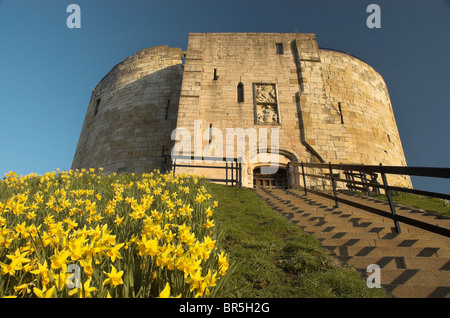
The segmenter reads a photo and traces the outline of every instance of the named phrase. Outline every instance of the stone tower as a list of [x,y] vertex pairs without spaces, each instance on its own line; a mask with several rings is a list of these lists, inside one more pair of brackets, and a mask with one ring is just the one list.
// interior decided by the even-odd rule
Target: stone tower
[[[225,156],[229,145],[234,157],[243,157],[243,186],[253,187],[254,177],[267,163],[258,158],[258,152],[270,152],[271,140],[278,140],[276,156],[279,173],[285,173],[287,163],[291,161],[399,165],[406,165],[405,158],[386,85],[382,77],[370,66],[361,60],[348,54],[319,48],[314,34],[284,33],[189,33],[188,49],[184,53],[180,48],[156,47],[143,50],[114,67],[94,89],[75,155],[72,168],[92,168],[102,167],[107,171],[147,172],[162,168],[163,156],[170,154],[177,139],[174,130],[194,136],[200,131],[200,138],[191,138],[191,155],[199,148],[211,155],[211,143],[215,146],[213,154]],[[248,132],[257,131],[257,151],[252,153],[247,146],[243,152],[227,137],[227,131],[244,131],[244,139],[249,145],[253,139]],[[216,176],[223,171],[184,168],[183,172]],[[396,178],[395,183],[410,186],[410,179]],[[263,132],[267,138],[265,147],[260,139]]]
[[89,104],[73,162],[72,168],[103,167],[106,172],[147,172],[160,167],[162,163],[162,153],[166,151],[170,154],[171,140],[171,132],[176,126],[179,97],[183,72],[182,59],[184,55],[181,49],[162,46],[142,50],[115,66],[100,82],[93,91]]

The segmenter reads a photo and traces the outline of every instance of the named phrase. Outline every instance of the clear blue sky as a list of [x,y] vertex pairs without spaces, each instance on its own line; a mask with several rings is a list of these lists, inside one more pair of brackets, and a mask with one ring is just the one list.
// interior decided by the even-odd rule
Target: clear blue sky
[[[372,66],[384,77],[389,90],[408,165],[419,166],[450,167],[450,0],[377,0],[305,1],[261,0],[257,1],[233,0],[167,0],[163,1],[123,0],[0,0],[0,178],[10,170],[25,175],[32,172],[41,173],[70,168],[92,90],[114,65],[141,49],[159,45],[186,48],[189,32],[296,32],[315,33],[320,47],[339,49],[356,55]],[[366,26],[367,6],[373,2],[381,7],[381,29],[370,29]],[[66,27],[67,7],[71,2],[81,7],[81,29],[70,29]],[[418,188],[450,192],[450,180],[428,181],[414,178],[414,186]]]

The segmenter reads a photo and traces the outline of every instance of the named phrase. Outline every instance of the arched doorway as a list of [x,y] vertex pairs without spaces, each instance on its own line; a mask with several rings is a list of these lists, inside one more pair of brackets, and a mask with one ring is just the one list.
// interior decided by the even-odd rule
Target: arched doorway
[[288,188],[288,182],[287,178],[286,169],[280,167],[275,174],[262,174],[260,167],[253,169],[253,188],[276,188],[283,189]]

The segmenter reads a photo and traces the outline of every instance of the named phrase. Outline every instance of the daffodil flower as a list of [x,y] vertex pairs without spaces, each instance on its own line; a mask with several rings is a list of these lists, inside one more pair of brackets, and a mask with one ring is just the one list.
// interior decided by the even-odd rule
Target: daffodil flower
[[55,286],[54,286],[47,290],[45,286],[44,286],[42,290],[36,287],[33,288],[33,291],[35,295],[39,298],[52,298],[55,288]]
[[176,297],[171,297],[170,294],[170,284],[168,283],[166,283],[165,287],[160,293],[158,298],[180,298],[181,296],[181,294]]
[[[80,291],[79,297],[82,298],[92,298],[91,294],[90,293],[94,291],[98,291],[98,289],[90,286],[91,280],[91,278],[89,278],[83,285],[83,292]],[[69,292],[70,297],[71,296],[79,292],[79,290],[77,287]]]
[[123,275],[123,271],[117,272],[116,268],[112,265],[112,269],[110,273],[103,272],[109,277],[103,283],[103,285],[109,284],[113,286],[111,287],[115,287],[121,284],[123,284],[122,275]]

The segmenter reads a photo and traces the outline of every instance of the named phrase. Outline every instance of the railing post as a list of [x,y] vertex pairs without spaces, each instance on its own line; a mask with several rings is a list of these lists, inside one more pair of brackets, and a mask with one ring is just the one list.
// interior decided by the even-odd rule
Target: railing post
[[234,158],[233,161],[231,163],[231,186],[234,186],[235,184],[234,169],[235,171],[234,164]]
[[362,181],[365,183],[364,188],[368,196],[370,196],[370,187],[366,184],[368,183],[366,174],[365,172],[361,172],[362,174]]
[[387,197],[394,222],[394,223],[397,233],[401,233],[401,230],[399,222],[397,221],[396,214],[395,206],[390,192],[389,187],[385,173],[383,171],[382,167],[382,163],[380,163],[380,169],[383,182],[384,189]]
[[355,179],[354,177],[355,175],[352,169],[351,175],[351,179],[352,181],[351,186],[351,190],[353,191],[357,191],[356,186],[355,182],[354,184]]
[[228,186],[228,162],[229,161],[225,160],[226,166],[225,168],[226,172],[226,186]]
[[302,172],[303,180],[304,188],[305,196],[307,196],[307,192],[306,181],[303,162],[302,160],[301,164]]
[[331,165],[331,162],[329,162],[329,168],[330,174],[333,190],[335,201],[335,208],[337,208],[339,207],[337,195],[336,186],[335,182]]
[[349,190],[350,189],[350,185],[348,181],[349,180],[348,171],[346,170],[343,171],[346,181],[347,180],[346,186]]
[[240,160],[238,161],[238,165],[239,169],[238,170],[239,174],[239,178],[238,185],[240,189],[242,186],[242,164]]
[[286,188],[290,188],[291,186],[291,180],[290,182],[291,177],[290,170],[290,162],[288,162],[286,166],[286,177],[287,181]]

